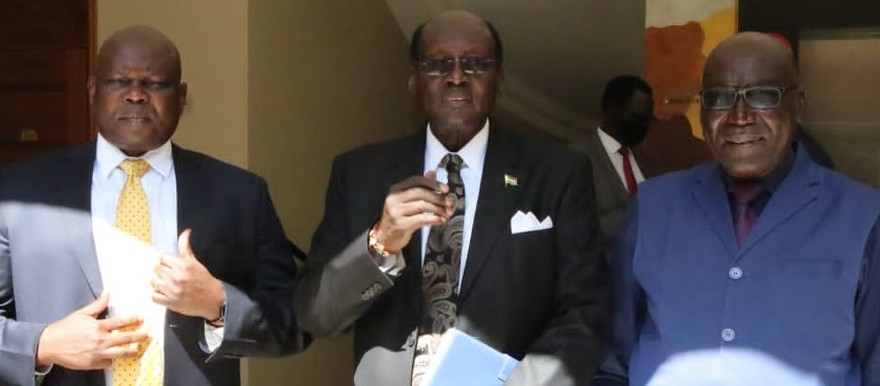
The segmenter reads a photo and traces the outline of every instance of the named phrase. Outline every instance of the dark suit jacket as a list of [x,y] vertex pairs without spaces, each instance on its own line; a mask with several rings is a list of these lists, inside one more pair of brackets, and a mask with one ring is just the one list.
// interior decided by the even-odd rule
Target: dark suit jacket
[[[599,360],[607,321],[604,276],[588,161],[562,146],[541,142],[529,142],[492,127],[489,137],[479,197],[458,305],[457,327],[503,352],[523,360],[507,383],[515,385],[563,385],[586,384]],[[423,172],[425,132],[415,136],[361,148],[336,157],[327,194],[324,219],[314,236],[309,260],[302,273],[296,304],[303,328],[319,336],[355,329],[356,385],[409,385],[420,304],[420,240],[418,231],[403,252],[407,263],[400,277],[393,278],[381,273],[367,252],[366,232],[379,218],[390,185]],[[549,215],[554,223],[553,229],[511,234],[510,219],[518,210],[535,213],[540,220]],[[504,174],[518,177],[518,186],[505,186]]]
[[[571,147],[587,155],[592,165],[592,174],[596,197],[596,204],[599,215],[604,248],[606,256],[610,256],[615,234],[624,214],[629,197],[626,186],[617,173],[606,151],[596,130],[592,130],[583,140],[571,143]],[[640,148],[636,147],[631,151],[645,179],[649,178],[654,175],[648,159]]]
[[[173,153],[177,185],[178,231],[192,227],[191,244],[196,255],[213,275],[223,281],[227,296],[227,309],[223,342],[213,355],[206,354],[200,346],[204,340],[204,319],[167,312],[165,333],[165,385],[238,385],[240,381],[238,355],[278,355],[298,349],[301,343],[292,308],[293,282],[296,266],[263,180],[257,176],[209,157],[174,146]],[[33,367],[38,340],[45,326],[84,306],[101,294],[102,286],[92,234],[90,199],[95,147],[94,143],[11,166],[0,173],[0,385],[29,385],[34,383]],[[56,365],[44,380],[43,385],[104,385],[103,371],[71,371]]]

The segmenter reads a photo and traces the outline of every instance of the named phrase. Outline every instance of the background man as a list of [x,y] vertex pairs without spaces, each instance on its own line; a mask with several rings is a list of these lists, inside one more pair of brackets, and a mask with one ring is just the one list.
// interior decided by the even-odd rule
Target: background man
[[130,27],[111,35],[100,48],[95,71],[88,84],[92,113],[99,132],[97,142],[11,166],[0,175],[0,385],[34,385],[36,368],[45,385],[132,385],[136,384],[239,385],[239,355],[280,355],[301,346],[292,306],[296,266],[262,178],[170,143],[186,99],[178,50],[166,36],[149,27]]
[[637,193],[639,183],[653,175],[647,158],[638,146],[642,142],[653,119],[653,100],[651,87],[638,76],[622,75],[613,78],[606,83],[602,99],[602,125],[594,131],[590,130],[584,140],[572,143],[572,147],[588,155],[591,163],[604,248],[606,257],[610,257],[614,236],[621,221],[629,198]]
[[399,385],[418,382],[439,336],[453,326],[522,361],[507,382],[514,385],[559,385],[586,384],[597,363],[604,334],[605,309],[602,262],[588,161],[557,145],[519,139],[488,121],[502,78],[502,44],[496,31],[489,23],[467,12],[448,12],[415,30],[410,49],[415,71],[408,83],[429,123],[418,135],[358,149],[336,157],[327,194],[324,218],[313,239],[309,260],[303,271],[295,303],[304,328],[319,336],[355,329],[356,385]]
[[[690,384],[664,378],[666,365],[683,368],[682,358],[703,358],[690,364],[688,378],[699,378],[700,372],[727,371],[730,385],[756,384],[743,359],[769,357],[778,362],[777,371],[766,371],[768,385],[782,372],[796,378],[818,377],[824,385],[880,385],[880,293],[877,288],[880,252],[880,193],[816,164],[793,138],[804,100],[791,50],[766,34],[746,32],[725,40],[708,56],[703,75],[701,120],[705,136],[716,162],[649,180],[641,186],[637,204],[629,208],[613,264],[615,345],[611,357],[594,383],[643,385],[653,380],[667,384]],[[760,359],[751,370],[771,363]],[[721,360],[706,362],[707,355]],[[699,366],[711,362],[718,366]]]

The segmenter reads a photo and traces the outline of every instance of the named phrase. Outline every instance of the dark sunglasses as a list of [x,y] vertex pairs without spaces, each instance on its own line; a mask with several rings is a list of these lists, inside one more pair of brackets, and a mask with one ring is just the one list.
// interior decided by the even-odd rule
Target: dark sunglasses
[[449,76],[454,70],[456,63],[458,63],[461,69],[465,74],[472,75],[487,72],[496,66],[496,62],[494,58],[479,56],[468,56],[458,57],[444,56],[442,57],[432,57],[423,59],[415,62],[415,65],[420,71],[429,76]]

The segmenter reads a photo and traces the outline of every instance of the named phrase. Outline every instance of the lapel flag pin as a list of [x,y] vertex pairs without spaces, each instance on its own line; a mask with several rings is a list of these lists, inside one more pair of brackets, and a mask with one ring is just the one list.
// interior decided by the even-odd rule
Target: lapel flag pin
[[505,187],[517,187],[518,185],[518,178],[514,176],[508,175],[510,174],[505,174],[504,177],[504,183]]

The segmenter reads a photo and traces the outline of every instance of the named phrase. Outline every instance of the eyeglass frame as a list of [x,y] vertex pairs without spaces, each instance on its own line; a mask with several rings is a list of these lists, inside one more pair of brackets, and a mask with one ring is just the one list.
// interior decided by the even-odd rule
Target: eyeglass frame
[[[721,111],[733,109],[737,102],[740,98],[746,106],[756,110],[769,110],[777,108],[782,104],[782,100],[788,92],[799,88],[799,84],[792,84],[790,85],[761,85],[745,87],[712,87],[700,90],[699,95],[700,103],[701,107],[711,111]],[[779,96],[776,104],[772,106],[762,107],[756,107],[751,105],[745,97],[745,93],[757,89],[769,89],[778,92]],[[717,107],[707,106],[704,102],[705,98],[703,96],[706,91],[719,91],[721,90],[728,91],[732,90],[734,93],[733,101],[729,107]]]
[[[489,70],[479,70],[476,68],[468,69],[465,62],[472,62],[475,66],[478,61],[481,63],[486,64],[493,68],[498,67],[498,62],[495,58],[487,56],[469,55],[457,57],[449,56],[444,56],[432,57],[413,61],[414,67],[424,74],[431,77],[444,77],[452,74],[456,66],[460,67],[463,73],[471,76],[487,72]],[[429,60],[440,60],[444,61],[444,66],[451,61],[452,65],[447,71],[432,72],[428,72],[425,68]]]

